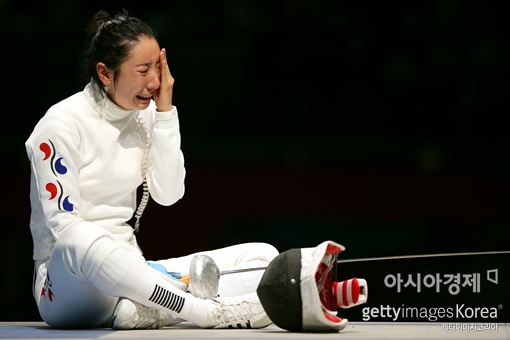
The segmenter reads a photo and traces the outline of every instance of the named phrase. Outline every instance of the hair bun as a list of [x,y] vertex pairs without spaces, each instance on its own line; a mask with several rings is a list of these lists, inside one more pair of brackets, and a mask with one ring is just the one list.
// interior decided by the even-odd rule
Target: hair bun
[[88,27],[87,30],[87,36],[89,40],[93,38],[97,33],[102,24],[112,18],[110,14],[104,10],[100,10],[100,11],[96,13],[90,22]]

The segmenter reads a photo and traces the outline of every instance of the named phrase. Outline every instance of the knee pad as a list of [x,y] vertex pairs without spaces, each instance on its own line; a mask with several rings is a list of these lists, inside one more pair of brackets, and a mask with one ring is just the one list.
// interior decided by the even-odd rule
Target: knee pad
[[75,275],[82,276],[86,276],[87,272],[94,271],[100,264],[96,266],[97,262],[100,262],[106,255],[119,247],[114,241],[113,235],[104,229],[92,223],[83,221],[74,224],[68,227],[58,238],[52,251],[51,257],[57,256],[61,258],[68,271]]
[[279,251],[272,245],[268,243],[255,243],[257,250],[259,253],[260,259],[264,261],[271,262],[275,257],[279,255]]

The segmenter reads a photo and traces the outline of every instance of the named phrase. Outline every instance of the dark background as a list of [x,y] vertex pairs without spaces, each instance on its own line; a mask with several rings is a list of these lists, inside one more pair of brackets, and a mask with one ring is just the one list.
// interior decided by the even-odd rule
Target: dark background
[[[185,198],[170,207],[161,207],[151,201],[143,217],[139,241],[148,259],[167,258],[241,242],[257,241],[270,242],[281,251],[297,247],[313,247],[325,240],[334,240],[347,248],[340,258],[474,251],[509,250],[510,164],[508,159],[509,135],[509,6],[502,1],[268,1],[259,0],[134,2],[54,1],[24,1],[0,0],[0,17],[3,120],[1,177],[4,189],[0,244],[1,320],[40,320],[31,293],[32,266],[29,224],[29,166],[23,145],[38,120],[51,105],[84,88],[79,81],[79,57],[85,43],[84,31],[91,17],[98,9],[117,10],[122,6],[150,24],[158,33],[161,47],[167,48],[170,68],[175,79],[174,103],[179,109],[183,148],[187,171]],[[447,273],[455,269],[435,267],[434,272]]]

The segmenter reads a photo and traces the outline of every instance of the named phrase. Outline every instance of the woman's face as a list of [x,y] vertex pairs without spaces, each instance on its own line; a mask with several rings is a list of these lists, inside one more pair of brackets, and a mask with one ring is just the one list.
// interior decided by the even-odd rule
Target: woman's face
[[139,42],[131,51],[127,59],[121,64],[120,69],[114,82],[110,87],[108,93],[111,99],[119,106],[125,109],[130,110],[135,109],[142,110],[147,108],[155,91],[160,87],[160,63],[159,58],[160,50],[159,45],[155,39],[142,36],[139,40]]

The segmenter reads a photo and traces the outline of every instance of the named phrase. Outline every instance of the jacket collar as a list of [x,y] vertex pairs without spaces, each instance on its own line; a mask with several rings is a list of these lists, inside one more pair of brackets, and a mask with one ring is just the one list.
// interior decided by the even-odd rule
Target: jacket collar
[[90,84],[87,84],[84,90],[84,94],[87,100],[102,117],[109,121],[117,121],[137,114],[139,110],[126,110],[120,107],[116,104],[107,96],[103,92],[95,81],[91,80]]

